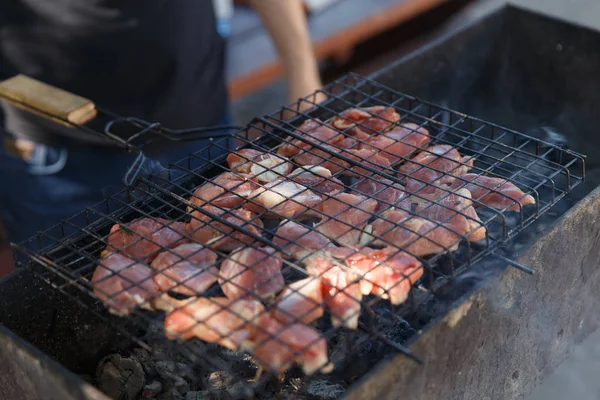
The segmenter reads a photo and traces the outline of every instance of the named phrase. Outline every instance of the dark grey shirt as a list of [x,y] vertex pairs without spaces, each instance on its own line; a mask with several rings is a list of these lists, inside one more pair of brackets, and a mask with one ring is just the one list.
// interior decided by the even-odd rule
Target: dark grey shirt
[[[97,105],[123,116],[133,116],[152,121],[158,121],[169,128],[186,128],[220,124],[228,106],[225,78],[225,42],[217,32],[212,0],[1,0],[0,5],[0,79],[22,73],[93,100]],[[47,143],[62,134],[60,129],[54,130],[52,124],[44,124],[25,113],[12,113],[5,114],[6,130],[15,135]]]

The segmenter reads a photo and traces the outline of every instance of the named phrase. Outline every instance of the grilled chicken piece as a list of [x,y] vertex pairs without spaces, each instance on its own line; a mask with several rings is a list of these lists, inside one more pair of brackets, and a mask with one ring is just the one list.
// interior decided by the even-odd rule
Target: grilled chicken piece
[[235,299],[233,300],[223,297],[215,298],[197,298],[172,312],[166,316],[164,325],[167,338],[187,340],[194,338],[198,338],[204,341],[217,344],[233,350],[239,350],[242,345],[254,332],[258,317],[265,312],[264,307],[259,301]]
[[324,252],[305,252],[302,256],[303,261],[309,274],[319,278],[322,282],[322,297],[325,304],[330,311],[332,324],[335,327],[339,327],[344,326],[350,329],[356,329],[358,326],[358,320],[360,315],[362,295],[360,284],[356,282],[357,276],[348,269],[344,267],[344,260],[354,254],[354,250],[346,248],[332,248]]
[[429,148],[415,156],[400,167],[399,171],[407,176],[406,180],[407,184],[407,190],[413,193],[426,196],[428,194],[436,191],[437,185],[444,184],[450,184],[460,175],[466,174],[473,166],[474,158],[468,156],[462,157],[456,149],[448,145],[436,145]]
[[355,190],[362,195],[373,197],[378,201],[378,205],[375,211],[377,213],[383,210],[394,206],[408,198],[408,194],[403,189],[402,185],[392,182],[391,180],[379,178],[364,178],[355,185]]
[[[354,149],[344,150],[332,145],[324,146],[329,151],[323,151],[319,149],[312,149],[310,153],[306,153],[294,159],[294,161],[301,165],[314,165],[326,168],[334,174],[338,174],[346,176],[369,176],[374,174],[365,168],[360,168],[361,164],[377,171],[386,170],[390,165],[389,160],[383,157],[377,152],[365,149]],[[352,163],[334,155],[339,154],[353,161]]]
[[424,128],[412,123],[408,123],[394,128],[388,132],[367,139],[357,147],[360,149],[365,149],[378,152],[379,155],[389,160],[392,165],[403,162],[410,156],[417,151],[423,148],[430,140],[429,132]]
[[392,107],[376,106],[371,107],[347,109],[338,116],[331,119],[330,124],[337,129],[344,130],[349,130],[357,126],[364,132],[369,135],[380,133],[384,131],[400,120],[400,115]]
[[326,248],[332,246],[331,241],[326,237],[320,233],[303,225],[290,220],[287,220],[280,225],[277,230],[273,239],[274,244],[282,248],[285,253],[298,258],[298,253],[306,251],[307,249],[314,250],[321,250]]
[[247,343],[248,350],[255,358],[257,363],[272,373],[281,373],[291,367],[294,362],[300,364],[305,374],[310,375],[320,371],[328,372],[332,369],[328,361],[327,348],[327,342],[314,329],[302,324],[284,325],[268,314],[263,314],[259,319],[253,336]]
[[[253,181],[251,175],[238,174],[229,172],[224,172],[205,184],[196,189],[193,196],[190,200],[192,204],[201,207],[208,205],[225,208],[233,208],[244,202],[251,192],[260,187],[257,183]],[[192,212],[193,208],[188,206],[188,212]]]
[[430,203],[422,202],[417,206],[415,212],[424,218],[442,223],[447,227],[458,233],[469,233],[467,239],[472,242],[483,240],[486,236],[486,230],[473,207],[469,190],[463,188],[451,193],[446,192],[441,197]]
[[470,191],[473,199],[489,207],[502,210],[508,207],[508,211],[519,211],[521,207],[537,203],[532,195],[527,195],[512,183],[504,179],[473,174],[462,174],[458,179],[453,182],[451,188],[454,189],[462,187]]
[[281,179],[266,184],[265,186],[257,189],[249,196],[249,202],[244,204],[244,208],[260,214],[266,212],[277,215],[284,218],[306,218],[312,215],[310,210],[322,201],[322,196],[316,193],[304,186],[290,180],[285,179]]
[[383,249],[373,249],[365,248],[346,259],[345,264],[354,270],[362,277],[360,286],[361,290],[364,295],[372,294],[384,298],[389,298],[392,305],[399,305],[406,301],[412,285],[422,276],[423,270],[419,261],[412,256],[395,248],[388,247]]
[[286,176],[293,168],[292,164],[286,159],[280,156],[251,149],[242,149],[235,152],[231,152],[227,157],[228,164],[231,169],[239,173],[247,174],[252,177],[263,183],[270,182]]
[[101,259],[100,263],[93,274],[91,282],[94,288],[94,293],[108,308],[112,314],[123,316],[129,315],[132,310],[138,306],[151,310],[150,300],[159,294],[159,288],[152,279],[152,270],[146,265],[138,263],[131,259],[120,254],[112,253]]
[[469,232],[467,231],[456,232],[452,227],[447,227],[442,224],[419,217],[412,216],[406,211],[399,209],[389,209],[381,214],[380,218],[374,221],[372,225],[373,235],[376,238],[374,244],[378,245],[389,246],[401,249],[414,256],[424,256],[449,251],[455,251],[458,247],[461,237]]
[[278,253],[273,249],[268,247],[262,248],[250,248],[240,249],[232,253],[229,258],[222,262],[219,277],[219,283],[223,291],[227,297],[232,299],[241,298],[258,298],[263,299],[275,296],[278,293],[285,287],[284,278],[281,272],[282,264],[282,260]]
[[163,250],[174,247],[184,241],[185,224],[180,222],[175,222],[160,218],[141,218],[126,224],[116,224],[112,227],[107,239],[108,244],[107,249],[108,253],[118,252],[139,262],[150,260]]
[[319,205],[318,209],[322,213],[323,217],[316,228],[320,233],[342,245],[351,247],[357,245],[361,234],[368,221],[376,209],[378,204],[376,200],[367,198],[363,196],[345,193],[341,193],[333,197],[328,199]]
[[322,316],[324,312],[323,307],[323,300],[321,279],[314,277],[309,277],[289,284],[279,296],[273,310],[273,316],[280,322],[286,324],[300,322],[305,324],[309,324]]
[[332,176],[332,172],[324,167],[311,165],[306,165],[293,171],[288,176],[289,179],[301,185],[306,187],[316,193],[328,195],[330,196],[343,191],[344,187],[343,183],[338,179]]
[[[230,251],[245,245],[254,243],[256,240],[240,231],[236,230],[227,224],[220,222],[197,210],[192,213],[192,218],[186,227],[186,231],[192,239],[206,246],[219,250],[226,251]],[[201,208],[210,214],[217,216],[240,228],[257,236],[261,236],[261,231],[264,226],[262,221],[253,213],[244,209],[226,210],[208,205]]]
[[315,143],[319,145],[333,144],[342,140],[346,137],[319,120],[306,120],[301,126],[296,129],[294,133],[302,137],[305,141],[291,137],[293,136],[288,137],[284,143],[279,147],[278,152],[279,155],[290,158],[297,155],[310,151]]
[[202,294],[212,285],[217,281],[218,271],[216,267],[217,255],[214,251],[203,247],[202,245],[193,243],[186,243],[178,246],[173,249],[161,253],[153,260],[151,267],[157,272],[154,276],[154,280],[162,291],[171,291],[190,296],[196,296]]

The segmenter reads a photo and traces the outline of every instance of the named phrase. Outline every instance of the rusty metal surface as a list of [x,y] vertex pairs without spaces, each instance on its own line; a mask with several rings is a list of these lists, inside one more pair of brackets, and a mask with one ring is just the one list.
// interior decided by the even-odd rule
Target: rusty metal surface
[[109,400],[106,396],[90,385],[86,383],[56,363],[50,360],[39,351],[23,341],[0,324],[0,399],[5,400]]
[[565,360],[575,347],[599,327],[600,279],[600,189],[597,189],[566,214],[542,238],[519,257],[518,261],[535,269],[535,276],[527,276],[515,269],[507,267],[494,276],[487,279],[482,286],[461,300],[451,312],[439,323],[435,323],[415,342],[409,346],[414,352],[424,356],[426,364],[422,367],[402,357],[397,357],[370,374],[347,395],[348,399],[376,398],[381,399],[397,399],[400,392],[405,399],[519,399],[530,393],[539,382]]

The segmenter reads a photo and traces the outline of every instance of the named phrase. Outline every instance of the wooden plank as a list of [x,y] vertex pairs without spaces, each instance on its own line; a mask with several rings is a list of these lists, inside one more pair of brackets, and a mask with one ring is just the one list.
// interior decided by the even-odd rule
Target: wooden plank
[[[415,0],[364,2],[364,0],[346,0],[333,6],[310,21],[311,33],[313,40],[316,57],[320,60],[337,55],[368,39],[373,37],[441,4],[449,0]],[[235,51],[242,48],[240,40],[237,48],[233,45],[231,49],[229,62],[235,64],[229,75],[229,85],[230,98],[234,100],[244,96],[258,89],[283,76],[283,68],[277,58],[272,45],[265,46],[262,42],[265,37],[254,37],[243,43],[246,53],[236,55]],[[345,18],[341,17],[335,19],[331,17],[344,10]],[[366,10],[375,8],[374,3],[384,4],[371,13]],[[254,53],[254,57],[249,57],[250,48]]]

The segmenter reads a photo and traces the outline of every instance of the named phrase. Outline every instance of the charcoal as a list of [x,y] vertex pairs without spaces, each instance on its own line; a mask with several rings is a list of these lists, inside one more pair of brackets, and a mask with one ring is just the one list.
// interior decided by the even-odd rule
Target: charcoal
[[133,354],[138,360],[141,364],[147,376],[154,376],[157,374],[155,365],[155,361],[147,350],[141,348],[137,348],[133,350]]
[[145,373],[139,361],[134,357],[123,357],[117,354],[106,356],[99,364],[96,374],[96,381],[99,388],[111,398],[117,398],[123,400],[132,400],[136,398],[143,388],[145,380]]
[[162,390],[162,383],[158,381],[154,381],[144,386],[141,396],[142,400],[148,400],[157,399]]
[[345,389],[341,384],[332,383],[327,380],[315,380],[307,384],[306,391],[310,399],[321,400],[337,399],[341,397],[345,393]]
[[181,393],[185,393],[191,390],[189,383],[184,377],[191,378],[193,372],[191,368],[186,364],[167,361],[158,361],[156,364],[156,369],[158,374],[165,385],[167,389],[174,389]]
[[184,400],[184,399],[183,395],[175,388],[173,387],[169,389],[160,397],[159,396],[159,400]]
[[231,386],[233,382],[233,378],[230,374],[225,371],[216,371],[209,374],[207,378],[206,388],[211,391],[215,391],[226,390]]
[[186,394],[184,399],[187,400],[207,400],[212,398],[209,395],[208,391],[191,391],[187,393]]

